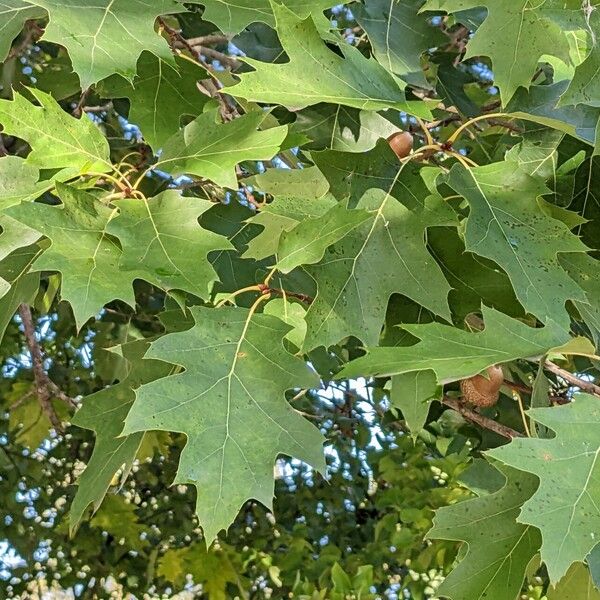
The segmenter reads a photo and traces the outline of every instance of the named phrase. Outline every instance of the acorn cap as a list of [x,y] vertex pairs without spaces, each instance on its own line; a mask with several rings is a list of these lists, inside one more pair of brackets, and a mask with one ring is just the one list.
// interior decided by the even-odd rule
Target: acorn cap
[[486,370],[486,376],[481,374],[460,381],[460,387],[465,401],[475,406],[483,407],[487,407],[495,405],[499,398],[500,389],[504,380],[502,369],[497,365],[493,365]]

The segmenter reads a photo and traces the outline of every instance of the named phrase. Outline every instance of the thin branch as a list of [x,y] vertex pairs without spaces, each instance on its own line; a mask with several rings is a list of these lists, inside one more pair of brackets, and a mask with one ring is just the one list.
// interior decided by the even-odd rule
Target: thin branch
[[23,37],[16,45],[12,47],[7,56],[6,60],[9,60],[18,56],[29,46],[39,38],[43,34],[44,30],[38,26],[36,22],[32,20],[26,21]]
[[510,440],[519,437],[525,437],[521,433],[511,428],[501,424],[494,420],[486,417],[468,407],[456,399],[444,396],[442,400],[443,404],[457,411],[466,419],[500,435]]
[[72,408],[76,406],[75,401],[60,390],[56,384],[50,380],[44,369],[42,352],[35,335],[35,328],[30,307],[26,304],[20,304],[18,311],[23,325],[26,342],[30,353],[34,378],[38,401],[42,410],[49,420],[54,429],[59,432],[63,431],[62,424],[52,404],[52,398],[56,398],[64,402]]
[[578,387],[582,390],[598,397],[600,397],[600,387],[592,382],[584,380],[561,368],[549,361],[544,362],[544,368],[563,379],[572,385]]
[[175,48],[193,50],[192,54],[195,56],[202,54],[211,59],[217,60],[223,64],[234,69],[239,67],[242,64],[237,59],[215,49],[206,47],[205,45],[193,44],[191,39],[184,42],[182,42],[179,37],[174,43]]
[[213,34],[214,35],[209,35],[186,39],[191,46],[202,46],[211,45],[228,44],[230,40],[227,36],[223,35]]
[[168,25],[160,16],[158,21],[162,29],[166,32],[169,37],[171,47],[176,54],[181,54],[181,48],[186,49],[194,60],[204,67],[216,88],[216,93],[212,96],[217,99],[221,107],[221,114],[224,119],[230,119],[235,109],[229,106],[225,98],[221,95],[220,91],[223,86],[210,67],[204,60],[196,48],[191,45],[181,32]]

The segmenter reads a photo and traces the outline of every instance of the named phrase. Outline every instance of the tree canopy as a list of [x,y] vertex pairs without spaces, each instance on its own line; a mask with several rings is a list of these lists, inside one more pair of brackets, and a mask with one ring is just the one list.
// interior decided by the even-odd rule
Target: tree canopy
[[2,0],[0,4],[0,383],[0,596],[10,598],[222,599],[226,598],[528,600],[600,599],[600,76],[600,0],[359,0],[345,4],[326,0]]

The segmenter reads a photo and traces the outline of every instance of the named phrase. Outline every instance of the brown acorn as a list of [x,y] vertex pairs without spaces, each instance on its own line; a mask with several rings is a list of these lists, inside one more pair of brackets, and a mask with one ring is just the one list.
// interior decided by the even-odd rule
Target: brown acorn
[[409,132],[403,131],[405,132],[400,131],[392,134],[387,139],[388,142],[391,148],[400,160],[401,159],[407,157],[410,153],[413,147],[413,136]]
[[487,368],[487,377],[480,374],[460,381],[460,387],[465,401],[475,406],[484,407],[489,407],[495,405],[499,398],[500,389],[504,380],[502,369],[497,364]]

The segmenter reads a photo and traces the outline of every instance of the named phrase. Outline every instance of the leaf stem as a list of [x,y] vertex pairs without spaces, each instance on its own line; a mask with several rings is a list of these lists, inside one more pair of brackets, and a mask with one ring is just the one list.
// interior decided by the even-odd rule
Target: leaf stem
[[521,417],[523,424],[527,437],[531,437],[531,432],[527,421],[521,396],[519,392],[513,389],[513,396],[516,400],[518,404]]
[[488,114],[480,115],[471,119],[460,125],[448,139],[447,142],[448,144],[452,144],[458,139],[462,132],[466,129],[471,125],[481,120],[485,120],[490,118],[501,117],[507,117],[511,116],[505,113],[500,112],[498,113],[492,113]]
[[215,308],[219,308],[239,295],[243,293],[255,291],[260,292],[263,290],[257,285],[251,285],[253,286],[248,286],[240,289],[232,293],[220,301],[215,305]]

